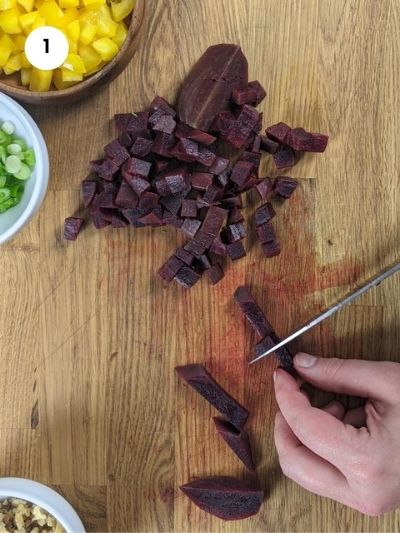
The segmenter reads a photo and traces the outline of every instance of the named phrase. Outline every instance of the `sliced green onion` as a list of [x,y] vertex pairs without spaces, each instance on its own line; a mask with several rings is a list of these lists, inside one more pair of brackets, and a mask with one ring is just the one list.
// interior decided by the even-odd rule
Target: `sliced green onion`
[[14,198],[16,198],[20,199],[24,190],[24,185],[20,183],[18,183],[9,187],[10,196]]
[[4,188],[0,188],[0,204],[9,199],[11,195],[10,189],[8,188],[2,187]]
[[33,150],[34,149],[30,149],[23,152],[24,156],[24,162],[31,167],[34,167],[36,162],[35,154]]
[[14,175],[18,173],[21,169],[21,165],[22,165],[21,161],[18,157],[14,155],[11,155],[6,158],[5,167],[7,172]]
[[0,213],[2,213],[4,212],[18,203],[18,201],[16,198],[12,198],[10,197],[9,199],[1,203],[0,204]]
[[7,180],[7,177],[2,175],[1,177],[0,175],[0,188],[4,187],[5,184]]
[[21,167],[19,171],[13,175],[19,180],[25,181],[26,180],[31,176],[31,171],[29,167],[24,163],[21,163]]
[[8,154],[13,155],[17,155],[21,153],[22,151],[22,149],[20,145],[16,143],[12,143],[7,146],[7,150]]
[[21,148],[22,151],[28,150],[27,149],[26,143],[23,140],[18,138],[14,136],[11,142],[14,144],[18,144]]
[[2,131],[9,135],[11,135],[14,133],[15,129],[15,128],[14,124],[10,121],[5,121],[2,125],[1,127]]
[[12,143],[12,137],[6,133],[4,131],[0,130],[0,144],[9,144],[11,141]]

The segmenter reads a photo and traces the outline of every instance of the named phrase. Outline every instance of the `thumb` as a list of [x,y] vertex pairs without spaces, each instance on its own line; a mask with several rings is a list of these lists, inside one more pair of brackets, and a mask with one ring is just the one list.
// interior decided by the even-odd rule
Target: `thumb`
[[400,402],[399,384],[400,380],[400,364],[386,361],[381,362],[351,359],[327,358],[321,358],[305,353],[298,353],[294,359],[294,365],[297,371],[302,378],[313,385],[324,390],[339,393],[359,396],[396,404]]

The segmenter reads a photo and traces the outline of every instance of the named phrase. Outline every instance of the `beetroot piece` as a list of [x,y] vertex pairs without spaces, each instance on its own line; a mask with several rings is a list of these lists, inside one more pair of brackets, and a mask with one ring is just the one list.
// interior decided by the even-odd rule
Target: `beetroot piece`
[[256,209],[255,216],[255,220],[256,226],[259,226],[268,222],[274,217],[276,213],[270,202],[267,202]]
[[253,168],[253,164],[249,162],[245,161],[238,161],[233,167],[230,179],[238,185],[243,186],[250,174]]
[[208,269],[205,272],[210,281],[213,285],[218,283],[224,276],[224,272],[220,264],[219,265],[218,263],[213,265]]
[[144,157],[148,155],[152,150],[153,145],[153,141],[151,140],[140,137],[137,137],[132,146],[131,145],[130,153],[138,157]]
[[142,193],[139,199],[139,205],[138,203],[139,208],[141,208],[146,210],[150,210],[156,208],[159,204],[159,195],[155,193],[150,191],[145,191],[147,192]]
[[293,149],[287,146],[281,146],[278,151],[273,154],[273,159],[275,164],[278,169],[288,168],[293,166],[297,163],[298,159]]
[[244,88],[236,88],[232,93],[232,100],[238,105],[251,104],[249,105],[257,106],[265,98],[266,94],[265,90],[258,81],[252,81]]
[[214,417],[213,419],[217,430],[220,435],[243,463],[249,470],[254,472],[255,468],[253,460],[249,436],[247,432],[243,430],[240,431],[229,422]]
[[148,178],[151,166],[151,163],[134,157],[130,157],[124,164],[122,167],[122,171],[123,175],[127,174],[140,176],[144,178]]
[[235,121],[225,134],[220,136],[229,142],[237,149],[242,148],[246,143],[251,135],[252,132],[259,122],[259,118],[260,114],[252,107],[246,104],[242,108],[238,116]]
[[132,146],[133,142],[132,138],[130,134],[126,132],[119,134],[118,140],[123,147],[129,148]]
[[150,182],[137,175],[133,175],[125,173],[123,173],[123,177],[124,177],[126,181],[136,194],[139,196],[150,188],[151,186]]
[[260,149],[268,153],[273,154],[278,150],[280,145],[278,142],[274,141],[267,136],[260,136],[260,141],[261,139],[260,145]]
[[103,178],[105,180],[112,181],[119,169],[119,167],[113,160],[109,159],[97,161],[92,161],[90,165],[91,171],[97,173],[99,177]]
[[244,218],[239,208],[235,207],[233,207],[230,211],[227,220],[227,225],[229,225],[243,222]]
[[182,248],[178,247],[175,252],[174,255],[177,257],[187,265],[189,266],[193,263],[194,257],[194,256]]
[[285,140],[285,143],[292,148],[297,151],[312,152],[324,152],[326,148],[329,139],[326,135],[318,133],[314,133],[308,132],[302,128],[293,128],[288,134]]
[[174,109],[170,106],[166,100],[160,96],[156,96],[153,100],[150,105],[150,109],[154,112],[157,111],[161,111],[162,113],[172,115],[170,116],[175,117],[176,113]]
[[87,179],[87,180],[82,181],[81,187],[83,199],[83,203],[85,208],[89,207],[93,201],[94,198],[97,190],[97,183],[96,181]]
[[178,113],[181,120],[193,127],[208,131],[216,114],[228,108],[230,98],[234,89],[246,86],[248,81],[248,66],[247,61],[239,46],[228,44],[219,44],[208,48],[192,69],[182,86],[178,102]]
[[280,122],[276,124],[269,127],[265,130],[268,138],[272,139],[272,140],[281,144],[284,144],[287,136],[291,130],[290,126],[289,126],[283,122]]
[[198,143],[189,139],[183,138],[185,139],[179,139],[177,144],[170,150],[170,155],[171,155],[181,161],[188,162],[193,162],[198,160],[199,154],[199,148]]
[[128,150],[123,146],[122,146],[118,140],[115,140],[110,143],[104,147],[104,151],[107,155],[118,167],[122,165],[130,156]]
[[115,199],[115,205],[126,208],[135,208],[138,204],[138,197],[134,190],[130,187],[126,181],[122,181]]
[[241,157],[241,161],[245,161],[253,164],[254,167],[253,172],[258,174],[258,170],[261,162],[261,153],[257,153],[245,151],[242,155]]
[[158,271],[158,275],[163,279],[168,282],[172,281],[178,272],[184,265],[183,261],[176,257],[172,255],[162,266]]
[[183,266],[174,277],[174,280],[185,288],[190,288],[194,286],[199,280],[201,276],[194,270],[188,266]]
[[260,243],[262,244],[276,240],[276,234],[272,224],[273,223],[267,222],[257,226],[257,232]]
[[270,178],[267,177],[259,181],[255,187],[256,190],[260,196],[262,200],[266,200],[270,199],[273,195],[274,192],[272,184]]
[[216,206],[211,206],[208,210],[206,216],[202,225],[202,231],[214,237],[218,235],[221,230],[222,226],[227,214],[226,210]]
[[[280,343],[280,339],[267,319],[265,315],[246,287],[242,286],[236,289],[234,296],[236,302],[250,324],[256,332],[262,339],[256,348],[256,352],[260,355],[272,347],[271,340],[275,344]],[[291,374],[295,373],[293,365],[293,357],[287,348],[283,347],[275,352],[282,367]]]
[[181,216],[184,217],[190,217],[195,218],[197,214],[197,204],[196,200],[192,199],[185,199],[182,201],[181,212]]
[[234,261],[246,256],[246,253],[243,245],[241,241],[237,241],[226,245],[226,248],[228,256]]
[[183,124],[179,124],[175,132],[175,136],[179,138],[191,139],[196,142],[205,146],[208,146],[212,144],[216,141],[216,137],[213,136],[205,132],[198,129],[191,128],[190,126]]
[[221,157],[216,157],[215,161],[214,162],[209,168],[210,173],[217,175],[219,175],[226,170],[227,166],[228,168],[229,161],[228,159]]
[[279,255],[281,251],[280,245],[278,241],[276,240],[272,240],[264,243],[262,243],[262,248],[263,252],[266,257],[273,257]]
[[185,234],[191,238],[195,236],[201,225],[201,221],[197,219],[186,218],[183,222],[181,229]]
[[81,229],[84,222],[83,218],[74,217],[70,217],[65,219],[64,225],[64,229],[63,238],[66,240],[70,240],[75,241]]
[[119,114],[115,115],[115,122],[117,130],[121,133],[136,133],[147,128],[149,113],[145,112],[141,112],[136,114],[128,113]]
[[170,151],[173,147],[175,143],[174,135],[162,132],[157,132],[155,138],[153,142],[153,147],[152,149],[153,153],[166,157],[171,157]]
[[172,226],[176,228],[181,228],[183,224],[183,220],[179,218],[171,213],[167,211],[164,211],[163,216],[163,220],[165,224]]
[[175,369],[180,377],[184,379],[187,383],[206,399],[210,403],[234,425],[238,429],[243,429],[249,415],[248,411],[222,388],[201,364],[192,364],[184,366],[177,366]]
[[196,505],[202,510],[225,520],[237,520],[247,518],[258,513],[264,498],[263,491],[255,489],[247,482],[230,477],[223,476],[201,479],[197,479],[180,487],[183,493]]
[[226,227],[221,234],[223,241],[227,244],[242,240],[246,237],[246,230],[243,224],[239,223],[231,224]]
[[285,199],[289,198],[297,187],[298,185],[298,181],[290,177],[286,176],[279,176],[275,179],[273,188],[274,192],[279,196]]
[[217,157],[212,151],[205,147],[204,148],[200,148],[199,151],[196,161],[206,167],[210,167],[213,166],[216,161]]
[[176,126],[176,122],[173,117],[169,114],[163,114],[154,122],[153,126],[153,130],[160,131],[169,134],[171,134],[174,130]]
[[213,175],[210,173],[198,172],[194,172],[191,177],[191,181],[192,185],[193,188],[201,191],[205,191],[213,182]]
[[220,256],[225,256],[227,255],[227,251],[226,246],[221,240],[218,236],[217,238],[215,238],[210,247],[210,252]]
[[129,225],[128,221],[121,215],[117,213],[113,213],[111,219],[111,226],[114,228],[123,228]]
[[184,247],[185,250],[189,252],[197,258],[204,254],[209,248],[215,237],[211,235],[200,229],[196,233],[192,240],[187,243]]

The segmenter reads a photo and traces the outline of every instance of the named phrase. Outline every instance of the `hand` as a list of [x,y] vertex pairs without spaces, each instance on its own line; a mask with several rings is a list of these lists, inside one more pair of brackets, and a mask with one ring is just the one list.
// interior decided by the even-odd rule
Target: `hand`
[[368,515],[376,516],[400,506],[400,364],[391,362],[373,362],[361,360],[345,360],[334,358],[320,358],[300,353],[294,359],[295,368],[302,379],[323,390],[368,398],[364,406],[346,411],[340,402],[334,402],[322,409],[312,407],[309,400],[294,378],[280,368],[275,372],[275,390],[279,410],[275,422],[275,441],[283,473],[305,488],[315,493],[334,499]]

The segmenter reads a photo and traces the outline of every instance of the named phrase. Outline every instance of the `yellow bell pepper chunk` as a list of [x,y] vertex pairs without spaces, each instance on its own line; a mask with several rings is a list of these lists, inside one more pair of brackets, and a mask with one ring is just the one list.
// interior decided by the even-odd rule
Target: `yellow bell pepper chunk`
[[62,74],[61,69],[56,69],[53,74],[53,82],[57,89],[60,90],[70,87],[76,83],[77,82],[64,82],[62,79]]
[[16,0],[18,4],[22,6],[27,12],[31,12],[33,10],[34,6],[34,0]]
[[43,70],[37,69],[33,67],[31,71],[31,77],[29,87],[30,91],[36,91],[41,92],[48,91],[50,87],[52,79],[52,72],[54,71],[48,70]]
[[78,42],[80,31],[80,24],[79,20],[75,20],[71,22],[66,26],[66,33],[68,38],[75,43]]
[[69,8],[64,11],[63,26],[65,28],[72,22],[79,19],[79,12],[77,8],[73,7]]
[[11,56],[6,64],[3,69],[5,74],[8,75],[18,71],[22,68],[21,61],[19,54]]
[[40,16],[43,17],[48,25],[59,27],[63,25],[64,14],[62,10],[54,0],[46,0],[38,9]]
[[86,71],[86,73],[99,66],[102,62],[102,60],[98,53],[94,50],[92,46],[87,46],[81,45],[79,48],[79,54],[84,64]]
[[31,77],[31,69],[25,68],[21,68],[21,81],[22,85],[27,86],[29,85]]
[[69,53],[66,60],[65,61],[62,66],[62,70],[68,70],[75,73],[82,74],[86,72],[86,68],[82,59],[78,54],[73,53]]
[[16,0],[0,0],[0,11],[7,10],[12,8],[16,6],[17,3]]
[[83,80],[83,74],[81,73],[76,72],[61,68],[62,77],[62,81],[65,82],[78,82]]
[[135,5],[136,0],[127,0],[115,1],[115,0],[111,2],[111,9],[113,18],[116,22],[120,22],[126,18],[133,10]]
[[104,62],[102,62],[96,67],[86,72],[85,77],[89,76],[97,72],[102,69],[105,65],[106,63]]
[[117,44],[120,49],[125,40],[128,32],[126,26],[124,22],[120,22],[118,25],[116,32],[113,38],[113,41]]
[[7,35],[5,33],[0,39],[0,67],[4,67],[4,66],[7,62],[13,50],[13,42],[11,38]]
[[103,37],[93,42],[92,46],[104,61],[109,61],[118,53],[119,49],[116,43],[111,40],[111,39],[107,37]]
[[27,13],[20,16],[20,23],[25,34],[29,33],[31,31],[31,27],[32,25],[39,16],[39,15],[38,11],[34,11]]
[[29,68],[32,66],[31,64],[28,60],[26,56],[24,51],[21,51],[19,55],[21,64],[21,68]]
[[41,27],[46,25],[46,21],[43,17],[39,16],[37,16],[37,17],[33,23],[31,27],[32,32],[35,28]]
[[13,38],[13,51],[15,52],[19,51],[23,51],[25,47],[26,36],[24,35],[18,35]]
[[99,8],[104,5],[106,4],[106,0],[82,0],[82,2],[83,6],[93,8],[91,9]]
[[97,21],[97,35],[100,37],[114,37],[117,31],[118,25],[108,14],[101,10],[98,16]]
[[79,0],[59,0],[59,6],[64,9],[68,8],[79,7]]
[[88,44],[92,43],[95,37],[97,29],[96,26],[88,23],[84,23],[81,27],[81,29],[79,37],[79,42],[84,45],[88,45]]
[[20,15],[22,14],[22,9],[18,6],[13,7],[13,8],[6,10],[0,12],[0,27],[5,33],[10,34],[18,34],[22,32],[22,28],[19,22]]

